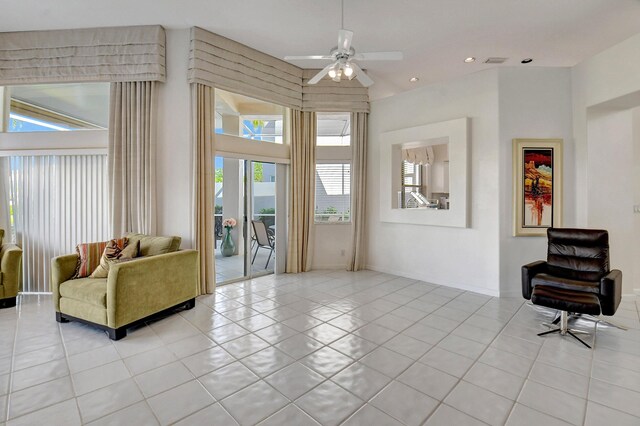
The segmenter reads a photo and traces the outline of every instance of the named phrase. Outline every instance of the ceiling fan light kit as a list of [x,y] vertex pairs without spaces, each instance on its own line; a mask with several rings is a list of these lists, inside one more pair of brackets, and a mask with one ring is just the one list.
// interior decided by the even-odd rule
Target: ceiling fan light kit
[[339,32],[337,47],[331,50],[329,55],[287,56],[283,59],[290,61],[295,60],[330,60],[333,62],[328,65],[306,83],[311,85],[316,84],[323,78],[327,76],[336,82],[340,82],[343,76],[349,80],[356,78],[363,86],[367,87],[371,86],[374,82],[362,69],[355,61],[384,60],[401,60],[403,56],[401,52],[380,52],[362,53],[356,54],[355,49],[351,46],[354,32],[344,29],[344,1],[342,1],[342,28]]

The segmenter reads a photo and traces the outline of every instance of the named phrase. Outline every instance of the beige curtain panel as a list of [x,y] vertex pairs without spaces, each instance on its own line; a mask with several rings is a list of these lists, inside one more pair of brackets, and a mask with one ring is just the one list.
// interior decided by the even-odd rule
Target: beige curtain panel
[[165,81],[165,31],[160,25],[146,26],[118,27],[0,33],[0,85],[7,85],[95,81]]
[[352,222],[351,255],[347,269],[350,271],[357,271],[365,268],[366,257],[365,246],[366,190],[367,160],[368,128],[368,113],[359,112],[351,114],[351,130],[352,164],[351,168],[352,202]]
[[425,146],[421,147],[402,149],[402,160],[415,164],[425,165],[429,164],[433,164],[434,158],[434,151],[432,146]]
[[214,240],[215,230],[213,205],[214,183],[214,167],[213,163],[214,149],[215,113],[214,90],[211,86],[196,83],[191,85],[192,117],[192,147],[193,153],[192,162],[194,174],[193,189],[193,202],[192,211],[194,216],[193,223],[192,237],[194,242],[194,248],[200,252],[200,283],[199,294],[206,294],[215,292],[215,275]]
[[155,154],[157,110],[157,82],[117,82],[111,84],[109,126],[109,142],[107,171],[109,179],[109,217],[113,236],[120,236],[127,232],[138,232],[148,234],[156,234],[156,193]]
[[291,148],[289,212],[288,247],[286,269],[287,273],[296,273],[311,270],[313,239],[315,192],[315,165],[316,113],[293,110],[291,114],[290,126]]
[[234,41],[194,26],[191,33],[191,44],[188,73],[189,83],[202,83],[217,88],[275,103],[290,108],[301,109],[302,103],[302,70],[298,67]]
[[339,82],[335,82],[328,78],[324,78],[314,85],[307,85],[309,79],[313,78],[319,70],[314,70],[308,69],[303,71],[303,90],[302,95],[303,111],[330,112],[369,112],[369,103],[368,88],[364,87],[355,79],[350,80],[344,79]]

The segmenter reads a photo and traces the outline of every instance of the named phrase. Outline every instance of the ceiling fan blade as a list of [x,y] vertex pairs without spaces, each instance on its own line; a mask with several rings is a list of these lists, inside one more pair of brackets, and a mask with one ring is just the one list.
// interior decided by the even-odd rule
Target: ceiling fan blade
[[338,44],[338,48],[341,52],[345,53],[349,52],[351,48],[351,44],[353,36],[353,32],[342,28],[339,32]]
[[364,72],[355,62],[350,62],[350,64],[354,71],[355,77],[364,87],[368,87],[374,84],[374,81],[367,75]]
[[284,59],[285,60],[289,61],[294,60],[330,60],[334,59],[333,56],[327,55],[309,55],[305,56],[285,56]]
[[364,61],[369,60],[403,60],[403,53],[399,51],[393,51],[391,52],[378,52],[360,53],[356,53],[353,59]]
[[328,74],[329,70],[334,66],[334,63],[328,65],[319,72],[306,83],[312,85],[318,83],[324,76]]

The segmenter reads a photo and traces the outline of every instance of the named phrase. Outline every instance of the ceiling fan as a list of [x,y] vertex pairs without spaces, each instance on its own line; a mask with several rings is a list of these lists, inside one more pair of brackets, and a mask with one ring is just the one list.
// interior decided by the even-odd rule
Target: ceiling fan
[[328,55],[290,56],[285,56],[285,60],[289,61],[300,60],[331,60],[332,62],[324,68],[306,83],[313,85],[317,83],[327,75],[334,81],[339,82],[343,76],[350,80],[356,78],[363,86],[367,87],[371,86],[374,82],[370,77],[366,75],[359,65],[354,61],[385,60],[402,60],[403,56],[401,51],[384,52],[356,53],[352,45],[353,32],[348,30],[344,29],[344,0],[342,0],[342,28],[339,32],[337,47],[333,48]]

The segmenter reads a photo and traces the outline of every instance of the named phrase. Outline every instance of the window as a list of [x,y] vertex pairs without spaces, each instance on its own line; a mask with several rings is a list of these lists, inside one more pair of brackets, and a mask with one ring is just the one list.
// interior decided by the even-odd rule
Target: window
[[350,136],[350,113],[344,112],[317,112],[316,155],[317,159],[316,168],[315,223],[341,223],[350,222],[351,197],[350,192],[351,181],[350,177],[351,159]]
[[278,105],[241,95],[222,90],[216,89],[215,132],[259,141],[283,144],[283,125],[286,108]]
[[73,84],[57,84],[31,85],[6,87],[10,98],[9,120],[6,131],[11,132],[71,131],[76,130],[99,129],[106,129],[108,124],[109,94],[109,83],[75,83]]
[[350,146],[350,113],[317,113],[317,146]]
[[407,161],[403,161],[402,168],[402,178],[401,176],[402,184],[402,206],[405,208],[422,206],[422,198],[420,195],[424,196],[423,189],[423,183],[422,178],[423,174],[421,165],[412,163]]
[[351,200],[350,193],[350,163],[335,163],[331,164],[316,164],[316,186],[315,221],[321,223],[350,222],[350,204]]

